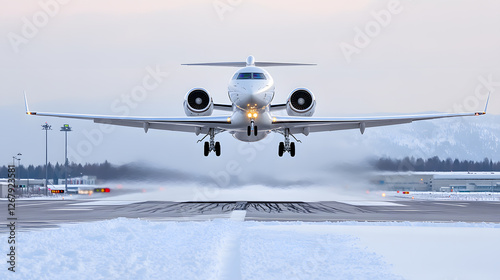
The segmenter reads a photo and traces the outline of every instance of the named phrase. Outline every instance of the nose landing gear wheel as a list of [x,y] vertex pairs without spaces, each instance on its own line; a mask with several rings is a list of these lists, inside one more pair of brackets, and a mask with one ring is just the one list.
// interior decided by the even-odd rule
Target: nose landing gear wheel
[[220,142],[216,142],[215,145],[215,150],[216,156],[220,156],[221,152],[221,149]]
[[258,132],[257,127],[256,125],[254,128],[254,136],[257,136]]
[[295,142],[291,142],[290,145],[290,156],[293,157],[295,156]]
[[251,136],[251,126],[248,126],[247,129],[247,135],[250,136]]
[[284,143],[282,142],[280,142],[279,145],[278,153],[279,157],[282,157],[284,152]]

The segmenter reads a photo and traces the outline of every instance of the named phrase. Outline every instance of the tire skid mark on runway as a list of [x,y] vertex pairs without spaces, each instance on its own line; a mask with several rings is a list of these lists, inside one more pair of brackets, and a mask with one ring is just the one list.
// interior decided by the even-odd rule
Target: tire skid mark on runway
[[[56,200],[24,204],[31,207],[20,207],[18,213],[23,219],[19,221],[19,227],[21,231],[27,231],[48,228],[56,228],[63,224],[98,221],[122,217],[127,218],[152,220],[189,221],[204,221],[216,219],[237,219],[245,221],[261,220],[272,221],[340,221],[344,220],[367,221],[446,221],[485,222],[500,223],[500,217],[497,213],[500,201],[471,201],[458,203],[454,201],[410,201],[400,202],[404,207],[366,205],[362,206],[352,205],[348,203],[335,201],[310,202],[290,201],[233,201],[187,202],[150,201],[124,205],[96,205],[91,207],[82,205],[76,201],[67,201]],[[6,232],[0,228],[0,233]]]
[[354,206],[343,203],[338,203],[334,206],[323,203],[317,203],[314,205],[304,202],[260,202],[256,201],[248,202],[241,201],[237,202],[180,202],[164,203],[160,204],[156,203],[148,202],[137,203],[132,205],[121,205],[116,208],[118,210],[123,210],[140,214],[160,214],[167,213],[190,214],[230,213],[236,210],[248,210],[253,212],[276,213],[283,213],[287,212],[303,214],[326,213],[372,213],[373,211],[363,207]]

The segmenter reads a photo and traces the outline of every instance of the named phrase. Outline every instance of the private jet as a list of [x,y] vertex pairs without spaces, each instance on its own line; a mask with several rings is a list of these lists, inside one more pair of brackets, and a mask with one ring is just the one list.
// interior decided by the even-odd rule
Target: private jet
[[[204,155],[208,156],[213,151],[217,157],[221,154],[221,143],[215,141],[215,136],[226,131],[238,140],[246,142],[254,142],[262,140],[270,133],[280,133],[285,139],[279,143],[278,152],[280,158],[285,153],[289,153],[291,157],[295,157],[295,143],[291,139],[299,142],[294,135],[301,134],[308,136],[310,133],[351,129],[359,129],[362,135],[366,128],[410,123],[416,121],[454,117],[477,116],[486,114],[487,102],[484,112],[466,113],[448,113],[363,117],[336,117],[324,118],[312,117],[315,111],[316,103],[314,94],[308,88],[297,88],[290,93],[285,103],[279,104],[272,104],[275,94],[275,86],[272,76],[263,68],[277,66],[309,66],[314,64],[270,62],[257,62],[253,56],[249,56],[245,62],[222,62],[182,64],[192,66],[217,66],[236,67],[240,68],[232,77],[228,86],[228,94],[231,104],[220,104],[214,103],[210,93],[205,88],[194,88],[187,92],[183,104],[186,117],[142,117],[56,113],[38,112],[30,111],[25,93],[25,106],[27,115],[94,120],[94,123],[143,128],[146,133],[151,129],[167,130],[193,133],[197,135],[204,135],[200,142],[209,136],[209,140],[204,142]],[[213,110],[227,111],[227,116],[212,116]],[[286,111],[288,116],[280,115],[278,111]]]

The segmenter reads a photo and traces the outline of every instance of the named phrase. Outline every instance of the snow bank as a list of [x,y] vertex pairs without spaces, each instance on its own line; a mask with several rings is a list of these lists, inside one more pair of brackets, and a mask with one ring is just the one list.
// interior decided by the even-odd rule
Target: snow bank
[[[19,232],[17,239],[18,270],[15,274],[3,268],[0,273],[0,279],[262,279],[331,279],[333,274],[343,279],[353,278],[362,279],[401,279],[391,273],[390,267],[381,256],[360,246],[357,238],[349,235],[317,232],[298,233],[288,226],[307,227],[308,223],[238,222],[227,220],[217,220],[206,222],[153,222],[141,220],[120,218],[112,220],[63,226],[59,229],[30,232]],[[6,242],[2,242],[2,251],[6,251]],[[284,229],[272,227],[285,225]],[[3,234],[0,239],[6,238]],[[335,225],[327,223],[330,227]]]
[[[217,220],[202,222],[156,222],[134,219],[119,218],[105,221],[67,225],[57,229],[17,233],[18,262],[16,274],[6,270],[6,263],[0,273],[0,279],[231,279],[439,279],[475,275],[482,279],[494,279],[498,271],[488,261],[494,262],[499,258],[500,244],[491,238],[500,236],[500,224],[434,223],[371,223],[349,222],[334,223],[276,222],[240,222],[228,220]],[[472,258],[474,266],[460,265],[451,270],[444,263],[470,263]],[[7,242],[2,242],[1,251],[6,252]],[[0,239],[7,238],[4,233]]]

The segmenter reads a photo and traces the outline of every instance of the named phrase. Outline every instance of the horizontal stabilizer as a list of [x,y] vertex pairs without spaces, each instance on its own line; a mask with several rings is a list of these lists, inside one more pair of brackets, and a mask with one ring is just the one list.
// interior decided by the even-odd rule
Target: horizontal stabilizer
[[250,66],[263,67],[286,66],[314,66],[317,64],[303,63],[298,63],[276,62],[256,62],[253,56],[249,56],[246,62],[223,62],[201,63],[197,63],[183,64],[181,65],[192,66],[211,66],[234,67],[243,67]]
[[[212,66],[233,67],[245,67],[248,65],[244,62],[215,62],[211,63],[201,63],[183,64],[181,65],[190,66]],[[317,64],[301,63],[293,63],[271,62],[255,62],[254,66],[259,67],[264,67],[285,66],[314,66]]]

